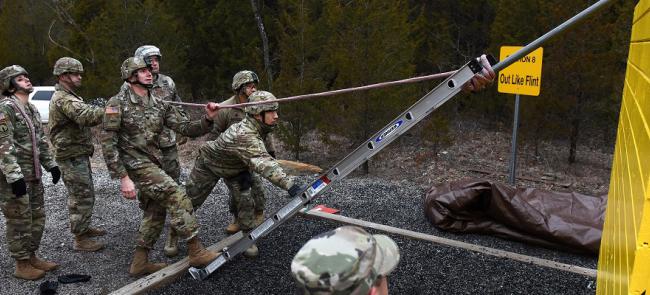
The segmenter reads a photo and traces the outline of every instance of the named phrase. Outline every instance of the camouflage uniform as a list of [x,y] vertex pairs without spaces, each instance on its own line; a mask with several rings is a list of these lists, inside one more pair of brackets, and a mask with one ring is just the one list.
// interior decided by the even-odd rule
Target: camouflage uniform
[[[35,106],[30,103],[24,105],[14,96],[0,99],[0,154],[1,158],[0,165],[3,178],[0,182],[0,206],[6,219],[6,236],[11,257],[20,260],[29,259],[31,254],[36,252],[39,247],[43,232],[45,221],[44,203],[41,164],[47,171],[57,166],[50,152],[46,138],[43,132],[40,115]],[[23,178],[26,183],[28,194],[18,197],[14,195],[10,184]],[[33,141],[37,142],[37,146],[33,146]]]
[[253,210],[254,206],[251,196],[250,182],[241,181],[242,174],[251,171],[257,173],[282,189],[289,190],[294,184],[293,178],[286,175],[275,159],[269,155],[262,139],[270,130],[253,118],[247,115],[242,121],[231,126],[215,140],[205,143],[200,149],[187,185],[188,194],[192,199],[192,203],[195,208],[202,204],[215,186],[220,178],[229,179],[239,179],[239,181],[230,181],[231,193],[239,194],[236,198],[240,200],[238,207],[238,216],[240,224],[242,230],[247,231],[255,227]]
[[[163,170],[178,183],[180,183],[180,165],[178,159],[178,150],[176,144],[177,140],[175,132],[169,128],[163,126],[163,130],[160,136],[160,140],[159,144],[162,154],[161,162]],[[155,96],[167,101],[172,101],[181,102],[179,95],[177,93],[174,81],[168,76],[161,74],[157,74],[157,77],[153,83],[153,87],[151,91]],[[179,107],[178,111],[183,111]]]
[[[214,120],[214,126],[211,134],[215,139],[220,134],[226,131],[230,126],[243,120],[246,115],[243,109],[239,108],[227,108],[219,110],[217,117]],[[258,173],[251,173],[252,182],[251,185],[251,192],[250,194],[254,203],[254,212],[260,212],[264,211],[266,200],[262,183]],[[239,192],[234,191],[238,187],[232,179],[223,179],[229,190],[230,199],[229,206],[230,212],[236,216],[238,211],[239,197]],[[265,147],[269,154],[274,155],[275,149],[273,142],[271,138],[271,134],[264,134],[263,137]],[[233,96],[219,104],[221,105],[232,105],[238,103],[237,96]]]
[[164,126],[184,135],[194,137],[208,133],[213,123],[205,118],[191,122],[185,113],[150,93],[149,97],[138,97],[125,82],[120,92],[108,101],[104,117],[102,143],[104,157],[111,176],[118,179],[128,175],[136,185],[141,208],[145,211],[139,230],[138,246],[151,249],[159,236],[165,221],[166,211],[170,212],[172,225],[182,238],[190,239],[198,233],[198,227],[191,203],[184,190],[168,175],[161,168],[161,152],[159,147],[160,135]]
[[101,124],[105,109],[86,104],[80,96],[56,83],[55,90],[50,105],[49,119],[50,135],[54,149],[56,160],[60,165],[63,173],[63,180],[68,191],[68,204],[71,232],[77,236],[86,233],[90,225],[95,199],[91,165],[89,158],[94,154],[94,148],[90,126]]
[[368,294],[376,279],[380,276],[387,276],[398,264],[400,257],[399,250],[395,242],[385,235],[371,235],[361,228],[354,226],[343,226],[310,239],[299,251],[292,261],[291,267],[292,275],[297,282],[300,290],[305,294],[347,294],[364,295]]

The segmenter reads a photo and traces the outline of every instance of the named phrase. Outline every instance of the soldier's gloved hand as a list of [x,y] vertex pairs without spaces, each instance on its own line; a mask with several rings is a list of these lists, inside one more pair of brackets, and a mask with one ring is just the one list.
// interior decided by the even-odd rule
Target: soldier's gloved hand
[[269,155],[271,155],[271,157],[276,158],[276,156],[275,151],[268,151]]
[[306,186],[302,186],[295,184],[291,186],[288,191],[290,197],[292,198],[296,197],[300,193],[306,189]]
[[16,181],[11,183],[12,191],[12,192],[16,197],[20,197],[26,194],[27,192],[26,184],[23,178],[21,178]]
[[57,184],[60,179],[61,175],[61,172],[57,165],[55,166],[48,170],[49,171],[52,177],[52,182],[53,184]]

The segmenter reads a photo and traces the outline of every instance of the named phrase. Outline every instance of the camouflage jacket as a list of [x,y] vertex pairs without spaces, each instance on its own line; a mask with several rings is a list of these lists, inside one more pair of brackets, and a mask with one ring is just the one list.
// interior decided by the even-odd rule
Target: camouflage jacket
[[[153,83],[153,87],[151,91],[155,96],[160,98],[166,101],[171,101],[182,102],[176,90],[175,84],[171,77],[162,74],[158,74],[156,79]],[[174,146],[176,143],[176,135],[174,131],[164,126],[163,131],[160,135],[160,147],[163,148]],[[179,111],[182,111],[182,108],[178,107]]]
[[126,82],[118,94],[109,99],[106,107],[102,129],[102,149],[106,164],[110,173],[113,178],[120,178],[127,175],[125,171],[155,165],[160,166],[161,154],[159,144],[163,127],[167,127],[183,135],[194,137],[207,133],[212,127],[212,122],[204,118],[194,121],[190,121],[186,114],[151,93],[148,97],[139,97],[133,92]]
[[[246,116],[246,114],[242,108],[226,108],[219,110],[217,116],[214,120],[214,126],[212,130],[210,135],[211,139],[216,139],[219,135],[227,130],[230,126],[243,120]],[[263,138],[267,151],[271,152],[275,152],[275,146],[274,146],[271,134],[264,134]],[[220,103],[220,105],[232,105],[238,103],[236,96],[231,96],[230,98]]]
[[[34,105],[30,103],[24,105],[14,96],[10,97],[5,97],[0,100],[0,155],[2,158],[0,162],[1,172],[8,183],[12,183],[23,177],[27,181],[31,181],[40,179],[42,174],[41,165],[47,170],[57,165],[53,159],[44,133],[39,112]],[[27,118],[23,117],[22,112],[24,112]],[[33,132],[30,127],[30,123],[33,127]],[[37,142],[35,148],[33,142]]]
[[236,176],[240,171],[247,170],[253,171],[261,175],[275,185],[286,190],[288,190],[294,183],[293,177],[287,176],[276,160],[270,156],[266,149],[262,138],[265,132],[258,121],[250,117],[246,117],[240,122],[232,125],[215,140],[208,142],[201,148],[200,152],[204,159],[216,160],[210,165],[225,172],[233,175],[222,175],[226,178]]
[[92,142],[92,136],[90,127],[101,123],[104,115],[104,109],[99,107],[93,106],[85,103],[82,98],[73,92],[66,89],[57,83],[54,88],[56,89],[49,106],[49,118],[50,138],[54,148],[55,156],[57,160],[62,160],[80,156],[91,156],[94,152],[94,146]]

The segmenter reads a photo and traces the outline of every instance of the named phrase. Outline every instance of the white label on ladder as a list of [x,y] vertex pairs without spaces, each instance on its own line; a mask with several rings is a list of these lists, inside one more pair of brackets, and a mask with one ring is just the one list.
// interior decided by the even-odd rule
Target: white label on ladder
[[286,216],[297,207],[301,206],[302,202],[302,200],[298,197],[296,197],[289,203],[279,210],[276,214],[277,218],[280,219],[284,218]]
[[218,257],[206,267],[206,270],[210,273],[217,269],[218,268],[225,263],[226,263],[226,258],[223,256],[225,255],[221,255]]
[[272,226],[274,222],[273,221],[272,219],[267,219],[266,221],[249,233],[252,239],[256,239],[260,236]]
[[307,191],[310,197],[314,196],[315,195],[328,185],[331,181],[325,174],[324,176],[319,179],[310,186]]
[[383,132],[375,139],[375,142],[379,143],[380,142],[389,135],[396,130],[403,124],[403,120],[401,119],[399,120],[389,127]]

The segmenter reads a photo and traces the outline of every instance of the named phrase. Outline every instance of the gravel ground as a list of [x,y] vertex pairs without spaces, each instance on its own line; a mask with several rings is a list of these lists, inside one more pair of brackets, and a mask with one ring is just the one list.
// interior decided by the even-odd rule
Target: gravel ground
[[[96,168],[95,179],[97,198],[93,220],[94,224],[108,230],[110,234],[99,239],[109,244],[101,253],[79,253],[72,250],[72,237],[68,228],[65,189],[62,184],[54,186],[45,177],[47,218],[46,228],[39,255],[62,264],[60,268],[39,281],[29,282],[15,279],[12,275],[14,269],[13,260],[7,255],[5,234],[0,235],[0,257],[2,282],[0,286],[0,294],[37,294],[38,285],[45,280],[55,280],[59,274],[78,273],[93,275],[91,282],[59,286],[59,294],[104,294],[134,281],[127,274],[141,213],[135,202],[122,199],[119,195],[118,181],[110,180],[105,170]],[[511,294],[595,294],[595,280],[579,275],[489,256],[391,235],[399,245],[402,257],[398,267],[389,278],[389,287],[392,294],[461,294],[472,293]],[[480,235],[459,235],[437,231],[425,219],[422,208],[423,189],[409,182],[386,182],[380,179],[364,178],[349,178],[339,183],[314,203],[327,205],[341,210],[342,215],[481,245],[590,268],[596,268],[597,258],[575,255]],[[197,294],[294,294],[294,286],[290,273],[290,261],[301,246],[312,236],[339,226],[338,224],[295,217],[260,241],[260,256],[256,259],[239,258],[228,263],[204,282],[196,282],[187,274],[174,284],[150,294],[180,294],[190,292]],[[227,213],[225,187],[221,182],[197,214],[202,227],[200,235],[205,244],[212,244],[226,237],[223,230],[230,218]],[[269,211],[277,210],[287,201],[286,194],[267,183]],[[163,238],[149,257],[156,261],[175,262],[162,255]],[[186,247],[182,244],[181,252],[186,254]],[[6,230],[2,222],[0,232]]]

